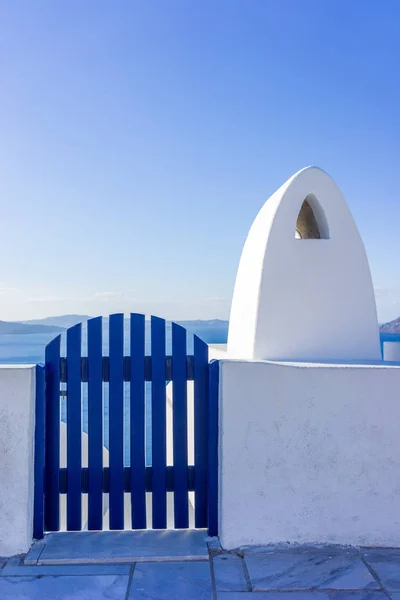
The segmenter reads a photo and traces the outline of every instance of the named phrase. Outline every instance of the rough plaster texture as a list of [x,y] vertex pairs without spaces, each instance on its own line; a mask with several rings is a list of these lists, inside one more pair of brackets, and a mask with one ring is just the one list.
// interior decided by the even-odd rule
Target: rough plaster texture
[[[323,171],[315,167],[309,167],[298,172],[271,196],[261,209],[250,230],[243,249],[236,280],[232,304],[228,340],[228,354],[234,358],[284,360],[380,360],[379,334],[375,300],[368,262],[362,241],[344,197],[332,179]],[[315,218],[322,239],[295,239],[295,231],[298,215],[306,198]]]
[[384,342],[383,345],[383,357],[385,361],[400,362],[400,342]]
[[34,458],[35,388],[35,366],[29,365],[0,365],[0,556],[8,556],[28,551],[32,538],[33,510],[33,496],[34,482],[33,478]]
[[225,360],[220,362],[220,519],[219,530],[223,547],[230,549],[240,546],[287,542],[310,544],[342,544],[376,546],[400,546],[400,401],[400,366],[380,366],[305,364],[292,364]]

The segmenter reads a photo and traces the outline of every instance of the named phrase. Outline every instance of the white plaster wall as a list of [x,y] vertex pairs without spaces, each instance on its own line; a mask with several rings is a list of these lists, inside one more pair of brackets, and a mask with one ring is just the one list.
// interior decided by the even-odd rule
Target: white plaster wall
[[[261,209],[250,230],[244,246],[237,274],[231,310],[228,340],[228,353],[231,357],[249,359],[294,360],[377,360],[381,358],[376,306],[368,262],[363,244],[345,199],[332,179],[323,171],[315,167],[309,167],[298,172],[271,196]],[[304,199],[311,193],[318,199],[313,208],[322,229],[328,230],[329,239],[295,239],[296,220]]]
[[32,541],[33,527],[34,456],[35,394],[35,366],[29,365],[0,365],[0,556],[7,556],[27,552]]
[[227,361],[220,361],[220,521],[219,528],[222,545],[231,549],[239,546],[286,542],[299,543],[326,543],[381,546],[400,546],[400,400],[400,367],[308,364],[282,364],[270,362]]

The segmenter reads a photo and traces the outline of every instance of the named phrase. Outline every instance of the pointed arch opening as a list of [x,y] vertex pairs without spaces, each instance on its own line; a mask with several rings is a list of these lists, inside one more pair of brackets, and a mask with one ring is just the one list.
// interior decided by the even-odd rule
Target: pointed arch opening
[[329,230],[324,211],[314,194],[308,194],[303,202],[297,218],[295,230],[295,239],[329,239]]

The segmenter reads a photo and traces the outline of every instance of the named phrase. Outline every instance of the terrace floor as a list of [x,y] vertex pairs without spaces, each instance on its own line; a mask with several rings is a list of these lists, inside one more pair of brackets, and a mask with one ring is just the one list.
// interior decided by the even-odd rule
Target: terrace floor
[[0,560],[0,596],[1,600],[200,600],[341,600],[347,599],[358,600],[400,599],[400,549],[379,549],[327,547],[260,547],[227,553],[222,550],[217,540],[207,538],[205,531],[91,532],[50,534],[41,542],[35,544],[27,555]]

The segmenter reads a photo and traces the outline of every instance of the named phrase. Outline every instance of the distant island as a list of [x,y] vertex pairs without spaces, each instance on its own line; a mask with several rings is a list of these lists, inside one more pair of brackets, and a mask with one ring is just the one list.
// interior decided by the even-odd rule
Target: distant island
[[63,329],[66,329],[75,325],[79,323],[84,323],[93,317],[87,315],[73,314],[67,314],[58,316],[32,320],[23,321],[24,324],[29,325],[42,325],[46,326],[59,327]]
[[12,334],[14,335],[19,334],[23,335],[30,334],[53,333],[59,333],[65,330],[64,328],[55,326],[50,326],[38,324],[33,324],[31,325],[19,322],[14,322],[0,321],[0,334]]
[[400,317],[398,317],[398,318],[389,322],[380,325],[380,332],[383,333],[400,333]]
[[90,317],[86,315],[60,315],[62,316],[51,317],[40,319],[14,322],[0,321],[0,335],[5,334],[19,335],[38,334],[62,333],[66,329],[78,323],[87,321]]
[[[61,333],[78,323],[86,323],[91,317],[87,315],[81,315],[73,314],[71,315],[63,315],[19,322],[14,322],[0,321],[0,335],[4,334],[19,334],[23,335],[32,334],[53,334]],[[221,320],[214,319],[212,320],[194,320],[176,321],[181,325],[187,329],[189,334],[195,334],[202,338],[205,342],[224,343],[226,342],[229,322]],[[105,327],[109,317],[105,316],[103,322]]]

